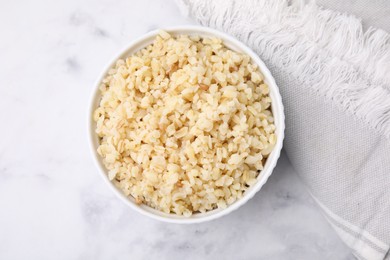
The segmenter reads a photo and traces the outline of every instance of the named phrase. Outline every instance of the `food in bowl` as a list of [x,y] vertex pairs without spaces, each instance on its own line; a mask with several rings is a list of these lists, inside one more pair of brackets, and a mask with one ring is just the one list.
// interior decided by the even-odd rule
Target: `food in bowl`
[[108,178],[127,196],[132,196],[138,204],[145,204],[160,211],[186,216],[219,208],[224,208],[241,198],[250,187],[255,184],[268,156],[274,148],[276,141],[275,127],[268,87],[258,66],[252,62],[249,56],[229,49],[217,38],[188,35],[173,36],[161,30],[154,42],[136,53],[118,61],[100,85],[101,100],[93,116],[99,141],[98,153],[108,171]]

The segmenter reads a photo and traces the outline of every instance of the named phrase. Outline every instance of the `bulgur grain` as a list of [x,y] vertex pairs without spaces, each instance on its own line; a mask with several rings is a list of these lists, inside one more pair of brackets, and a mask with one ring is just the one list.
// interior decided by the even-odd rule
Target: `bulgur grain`
[[119,60],[103,81],[100,88],[101,96],[100,103],[94,114],[96,125],[96,132],[100,139],[98,151],[108,172],[108,177],[128,196],[132,196],[137,204],[143,203],[164,212],[187,216],[197,212],[204,212],[217,208],[225,208],[240,198],[248,188],[256,183],[257,171],[263,169],[263,162],[271,152],[276,142],[274,121],[270,107],[269,89],[257,65],[251,63],[250,59],[247,55],[235,52],[225,47],[220,39],[181,35],[173,38],[168,32],[161,31],[152,44],[123,60]]

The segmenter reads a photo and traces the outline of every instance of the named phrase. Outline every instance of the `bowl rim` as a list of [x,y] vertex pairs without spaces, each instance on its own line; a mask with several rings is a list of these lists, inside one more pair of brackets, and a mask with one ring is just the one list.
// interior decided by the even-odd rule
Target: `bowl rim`
[[[244,44],[232,36],[222,32],[207,27],[190,25],[184,25],[153,30],[132,41],[117,53],[103,69],[95,82],[89,102],[88,111],[88,142],[94,163],[104,181],[116,195],[121,200],[132,209],[144,215],[163,222],[183,224],[188,224],[204,222],[216,219],[229,214],[243,205],[253,197],[262,187],[267,181],[269,177],[272,173],[280,156],[283,145],[285,126],[285,119],[284,108],[278,87],[271,73],[263,61],[259,58],[257,54]],[[244,193],[243,197],[239,199],[224,209],[216,209],[203,213],[198,213],[188,217],[180,216],[173,214],[168,214],[152,208],[144,204],[138,205],[120,191],[109,179],[107,175],[107,171],[102,163],[102,161],[96,150],[97,146],[96,142],[97,138],[95,131],[96,125],[93,119],[93,114],[100,99],[100,95],[99,86],[109,70],[113,67],[118,59],[136,52],[136,51],[145,47],[156,37],[161,29],[173,35],[185,34],[190,35],[190,34],[209,37],[213,36],[222,39],[224,45],[230,49],[235,49],[250,56],[252,61],[258,65],[260,70],[264,76],[265,80],[269,87],[272,101],[271,105],[276,125],[277,142],[273,150],[267,159],[265,166],[257,178],[257,182]]]

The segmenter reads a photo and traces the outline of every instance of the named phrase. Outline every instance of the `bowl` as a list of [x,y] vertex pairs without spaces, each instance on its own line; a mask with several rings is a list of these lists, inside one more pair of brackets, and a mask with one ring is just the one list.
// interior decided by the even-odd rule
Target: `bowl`
[[232,36],[210,28],[198,26],[183,26],[179,27],[169,28],[163,29],[174,36],[182,34],[191,35],[198,35],[201,37],[217,37],[221,39],[226,47],[234,51],[247,54],[251,57],[253,63],[257,64],[264,77],[264,82],[268,84],[270,92],[269,94],[272,100],[271,107],[273,113],[277,139],[276,145],[266,161],[264,168],[259,175],[257,182],[244,193],[243,197],[238,200],[224,209],[216,209],[203,213],[196,213],[189,217],[180,216],[175,214],[168,214],[152,208],[143,204],[137,205],[134,199],[126,196],[108,179],[107,172],[100,157],[97,152],[99,142],[96,132],[95,134],[96,125],[93,119],[93,112],[98,106],[101,96],[100,97],[99,85],[105,77],[109,69],[113,67],[118,59],[126,57],[151,44],[158,34],[158,30],[149,32],[131,43],[114,58],[102,72],[96,81],[93,92],[88,113],[88,121],[89,139],[90,147],[94,161],[103,179],[111,189],[123,202],[136,211],[146,216],[165,222],[185,224],[203,222],[219,218],[230,213],[243,205],[257,193],[266,182],[268,178],[271,174],[279,158],[283,143],[285,126],[284,119],[284,111],[281,97],[278,88],[272,75],[264,63],[252,50]]

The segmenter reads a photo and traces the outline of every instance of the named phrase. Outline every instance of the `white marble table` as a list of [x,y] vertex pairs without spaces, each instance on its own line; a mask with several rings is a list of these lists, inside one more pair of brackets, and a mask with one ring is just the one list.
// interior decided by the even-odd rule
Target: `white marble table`
[[354,259],[349,251],[331,228],[293,171],[287,158],[283,155],[273,175],[261,191],[247,204],[230,215],[209,223],[192,225],[178,225],[162,223],[146,218],[131,210],[115,197],[102,181],[94,166],[88,149],[86,128],[87,106],[95,78],[109,60],[130,41],[153,28],[192,23],[181,16],[173,1],[139,1],[131,0],[67,1],[21,0],[1,2],[0,14],[0,123],[0,259],[202,259]]

